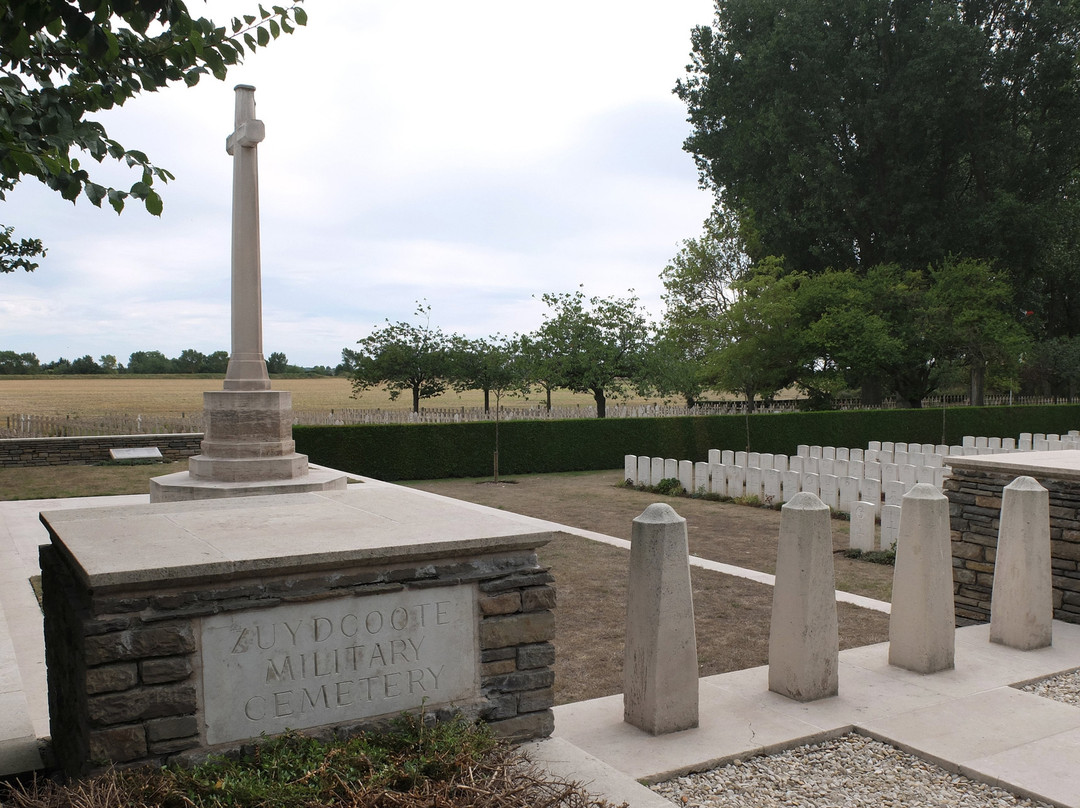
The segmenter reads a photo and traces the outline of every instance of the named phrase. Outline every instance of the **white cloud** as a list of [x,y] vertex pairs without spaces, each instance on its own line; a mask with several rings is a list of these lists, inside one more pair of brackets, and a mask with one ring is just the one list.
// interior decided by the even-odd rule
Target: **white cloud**
[[[284,351],[295,364],[336,364],[341,351],[385,319],[409,319],[418,298],[430,301],[436,325],[472,336],[530,330],[540,324],[544,307],[532,296],[585,284],[586,294],[621,295],[631,286],[658,316],[661,270],[683,239],[697,234],[710,204],[680,143],[688,132],[684,110],[670,92],[688,60],[690,28],[711,19],[711,0],[671,0],[667,3],[557,0],[539,6],[488,0],[392,2],[373,0],[363,3],[308,3],[309,26],[252,56],[223,83],[212,81],[149,95],[102,117],[111,135],[177,174],[162,190],[167,208],[159,220],[132,206],[121,216],[81,203],[74,207],[40,188],[20,188],[10,196],[0,220],[45,240],[51,252],[36,274],[0,277],[0,348],[35,352],[42,358],[111,353],[124,359],[134,350],[227,349],[231,163],[223,147],[232,124],[233,84],[253,83],[268,136],[259,148],[264,289],[264,349]],[[138,178],[122,167],[105,166],[98,175],[123,186]],[[229,0],[206,10],[220,19],[252,2]]]

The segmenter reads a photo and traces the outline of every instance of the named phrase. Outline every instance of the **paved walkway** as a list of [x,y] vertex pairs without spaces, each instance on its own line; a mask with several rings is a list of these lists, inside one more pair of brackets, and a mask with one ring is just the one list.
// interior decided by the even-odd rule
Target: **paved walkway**
[[[957,630],[956,670],[924,677],[888,666],[886,643],[841,652],[840,695],[805,705],[768,692],[767,668],[761,667],[701,679],[701,727],[657,739],[623,723],[621,695],[556,707],[556,735],[531,746],[535,758],[561,774],[590,783],[592,789],[617,803],[626,800],[634,808],[670,808],[670,803],[641,785],[745,756],[832,737],[856,729],[959,772],[1059,805],[1080,808],[1080,709],[1018,691],[1011,686],[1080,667],[1080,626],[1054,622],[1054,647],[1025,653],[990,644],[986,625]],[[145,503],[147,496],[0,502],[0,773],[40,768],[39,740],[48,737],[48,712],[40,611],[27,578],[38,573],[37,548],[48,536],[36,517],[40,510]],[[557,529],[628,548],[627,541],[522,516],[523,527]],[[770,575],[694,558],[696,565],[770,584]],[[888,604],[840,592],[838,598],[887,612]]]

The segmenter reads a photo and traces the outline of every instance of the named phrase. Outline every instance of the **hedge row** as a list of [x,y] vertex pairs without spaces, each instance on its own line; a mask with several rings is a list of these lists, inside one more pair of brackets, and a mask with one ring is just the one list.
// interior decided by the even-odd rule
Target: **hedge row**
[[[1021,432],[1063,433],[1080,427],[1080,405],[1041,405],[1033,406],[791,413],[781,414],[504,422],[498,425],[500,474],[514,474],[622,468],[624,454],[704,460],[710,448],[794,454],[799,444],[863,447],[871,440],[959,445],[964,435],[1015,437]],[[493,422],[453,424],[297,426],[292,430],[298,451],[307,454],[313,463],[383,480],[432,479],[455,477],[480,477],[492,474],[496,428]]]

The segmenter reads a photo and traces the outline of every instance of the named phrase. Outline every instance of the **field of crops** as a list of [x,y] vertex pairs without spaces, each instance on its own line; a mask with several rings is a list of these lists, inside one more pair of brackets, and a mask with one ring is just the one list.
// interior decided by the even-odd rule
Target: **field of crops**
[[[15,414],[82,417],[119,413],[153,415],[174,415],[196,413],[202,411],[202,394],[206,390],[221,390],[221,379],[174,376],[148,377],[118,376],[66,376],[0,377],[0,416]],[[412,399],[406,391],[394,402],[384,390],[368,390],[357,399],[351,397],[352,389],[348,379],[335,377],[294,379],[272,379],[272,389],[292,391],[293,411],[327,411],[341,408],[390,409],[410,409]],[[468,391],[463,393],[450,392],[438,397],[421,401],[424,407],[474,407],[483,405],[483,397],[480,391]],[[574,394],[560,390],[553,393],[553,405],[594,407],[591,396]],[[527,401],[520,396],[503,398],[503,405],[510,407],[535,406],[543,401],[542,395],[533,395]]]

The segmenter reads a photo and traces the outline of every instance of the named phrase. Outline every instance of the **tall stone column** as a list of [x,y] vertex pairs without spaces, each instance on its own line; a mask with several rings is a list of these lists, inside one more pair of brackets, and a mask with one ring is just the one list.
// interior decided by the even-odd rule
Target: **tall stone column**
[[235,89],[235,130],[226,140],[226,152],[233,157],[231,288],[231,353],[224,385],[225,390],[270,390],[270,385],[262,346],[261,265],[257,146],[266,136],[263,122],[255,118],[254,86],[238,85]]

